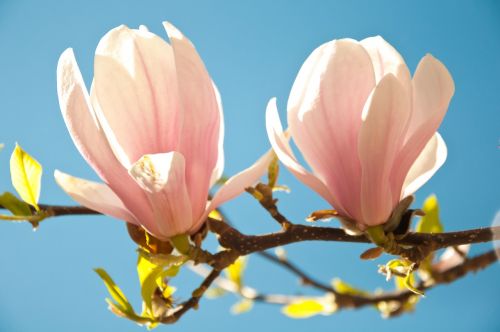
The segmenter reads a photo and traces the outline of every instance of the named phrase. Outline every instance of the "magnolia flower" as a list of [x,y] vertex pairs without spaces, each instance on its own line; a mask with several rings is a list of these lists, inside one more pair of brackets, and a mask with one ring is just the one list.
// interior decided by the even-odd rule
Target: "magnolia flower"
[[442,254],[439,258],[438,261],[432,264],[432,269],[436,272],[440,273],[452,268],[461,264],[465,261],[467,255],[470,249],[470,244],[463,244],[465,245],[460,245],[456,247],[448,247]]
[[296,159],[289,144],[287,135],[283,131],[274,99],[270,101],[266,114],[267,131],[272,145],[282,163],[301,181],[319,194],[337,210],[342,219],[353,221],[361,231],[368,226],[384,224],[400,201],[414,192],[428,180],[445,161],[447,152],[444,141],[436,131],[445,114],[454,91],[454,83],[449,73],[442,63],[430,55],[423,56],[412,79],[404,61],[398,52],[381,37],[371,37],[358,42],[350,39],[335,40],[324,44],[315,50],[304,63],[293,85],[288,102],[288,114],[289,134],[313,171],[307,171]]
[[60,56],[57,72],[57,82],[59,101],[64,119],[74,142],[81,154],[102,180],[102,184],[81,179],[56,171],[55,176],[57,182],[74,200],[87,207],[107,215],[141,226],[159,239],[167,239],[176,235],[196,232],[201,227],[209,212],[224,202],[235,197],[246,187],[252,185],[263,174],[272,155],[268,153],[253,166],[228,180],[211,201],[207,202],[209,190],[220,177],[224,166],[222,108],[218,92],[192,43],[169,23],[163,23],[171,42],[169,44],[143,27],[136,30],[121,26],[109,31],[98,44],[94,62],[94,80],[89,95],[86,89],[72,50],[68,49]]

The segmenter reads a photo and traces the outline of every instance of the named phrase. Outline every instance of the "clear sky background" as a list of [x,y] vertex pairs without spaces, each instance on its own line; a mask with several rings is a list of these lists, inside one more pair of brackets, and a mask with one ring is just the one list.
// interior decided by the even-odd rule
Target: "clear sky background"
[[[445,63],[455,79],[456,92],[440,131],[448,145],[449,155],[446,164],[417,194],[417,206],[431,193],[438,194],[445,230],[457,230],[490,225],[500,205],[499,173],[500,159],[499,141],[500,135],[500,1],[259,1],[180,1],[158,0],[44,1],[0,0],[0,141],[6,144],[0,155],[0,191],[12,190],[8,170],[8,160],[16,140],[45,166],[41,201],[48,203],[73,204],[56,185],[51,174],[57,168],[80,177],[98,179],[74,147],[60,114],[56,92],[56,66],[59,55],[68,47],[73,47],[87,84],[91,81],[94,50],[101,36],[116,25],[125,24],[133,28],[145,23],[153,32],[166,37],[160,22],[167,20],[178,26],[195,44],[222,95],[226,127],[226,174],[231,175],[251,164],[269,145],[265,132],[264,111],[268,99],[276,95],[283,118],[290,88],[303,61],[320,44],[336,38],[348,37],[359,39],[379,34],[395,46],[406,60],[412,72],[421,57],[429,52]],[[47,220],[36,233],[26,224],[0,223],[0,331],[140,331],[144,329],[109,312],[104,301],[108,293],[92,268],[104,266],[140,310],[140,296],[135,269],[135,246],[128,237],[123,223],[110,218],[89,216]],[[231,294],[219,300],[202,300],[199,311],[188,313],[178,325],[158,329],[172,331],[218,330],[223,331],[402,331],[440,330],[461,331],[500,331],[500,269],[498,264],[485,271],[431,291],[419,302],[416,313],[385,321],[371,308],[304,320],[292,320],[282,315],[278,307],[258,304],[250,313],[233,317],[228,309],[236,300]],[[358,255],[368,247],[362,245],[327,243],[303,243],[287,247],[291,260],[325,282],[336,276],[365,289],[393,286],[375,271],[388,257],[372,262],[359,261]],[[264,292],[318,294],[298,285],[296,278],[257,257],[250,257],[247,283]],[[281,210],[292,220],[301,223],[310,211],[328,206],[312,192],[284,171],[281,180],[292,188],[292,194],[279,194]],[[256,234],[276,230],[276,226],[247,194],[223,207],[234,223],[244,232]],[[185,297],[200,279],[187,270],[173,283],[180,289],[178,297]],[[490,249],[490,244],[473,247],[472,254]]]

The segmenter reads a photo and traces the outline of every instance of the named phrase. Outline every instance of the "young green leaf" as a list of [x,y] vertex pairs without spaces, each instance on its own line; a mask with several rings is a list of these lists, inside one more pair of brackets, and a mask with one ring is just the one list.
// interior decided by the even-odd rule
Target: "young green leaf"
[[105,270],[100,268],[93,269],[101,278],[104,282],[111,296],[115,302],[115,307],[127,316],[130,313],[134,313],[134,309],[119,287],[115,283]]
[[345,282],[338,278],[337,278],[332,281],[332,285],[335,290],[339,293],[342,294],[358,296],[365,295],[369,295],[369,293],[363,290],[355,288],[355,287]]
[[244,271],[246,267],[246,258],[245,256],[241,256],[232,264],[225,269],[225,272],[229,280],[230,280],[236,284],[239,289],[243,286],[243,277]]
[[146,325],[148,329],[149,330],[156,327],[156,326],[160,323],[155,320],[148,317],[140,316],[138,315],[134,312],[126,312],[122,310],[119,306],[108,298],[106,300],[107,304],[108,302],[109,309],[110,311],[119,317],[126,318],[135,322],[141,325]]
[[324,304],[320,300],[312,298],[308,298],[299,300],[285,306],[282,309],[283,314],[289,317],[298,319],[307,318],[320,314],[324,313],[326,308]]
[[278,159],[276,155],[274,155],[274,157],[268,167],[268,185],[270,188],[274,188],[277,182],[277,181],[279,174],[279,163]]
[[215,299],[220,297],[226,294],[227,293],[223,288],[217,287],[211,287],[207,289],[207,290],[204,294],[205,297],[209,299]]
[[159,260],[147,255],[146,251],[139,250],[137,268],[141,289],[141,295],[145,306],[145,310],[143,314],[152,317],[153,310],[152,305],[154,292],[159,287],[162,291],[164,296],[168,298],[175,290],[175,288],[164,284],[163,279],[166,277],[174,277],[178,272],[185,259],[178,260],[179,256],[169,255],[163,255],[163,258]]
[[410,273],[404,278],[403,283],[404,281],[404,286],[410,291],[418,295],[423,296],[424,296],[424,292],[420,290],[413,286],[414,282],[413,273]]
[[41,183],[42,167],[36,160],[23,150],[17,143],[16,146],[11,156],[10,163],[11,180],[14,187],[22,199],[27,203],[34,207],[37,211],[39,210],[38,201],[40,193]]
[[416,227],[416,232],[429,233],[439,233],[443,232],[443,227],[440,221],[439,212],[439,204],[436,196],[431,194],[425,201],[423,205],[422,210],[425,214],[420,220]]
[[250,311],[252,308],[254,303],[252,300],[248,299],[242,299],[233,305],[230,310],[231,310],[231,313],[235,315],[241,314]]
[[0,197],[0,205],[7,209],[16,216],[31,216],[32,212],[28,204],[25,202],[17,198],[16,196],[9,192],[4,192]]

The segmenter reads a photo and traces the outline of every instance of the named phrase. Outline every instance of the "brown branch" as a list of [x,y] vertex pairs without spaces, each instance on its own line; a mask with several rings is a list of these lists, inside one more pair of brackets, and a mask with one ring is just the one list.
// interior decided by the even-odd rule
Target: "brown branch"
[[[461,264],[439,273],[434,274],[431,283],[421,282],[416,288],[422,291],[428,290],[438,285],[450,283],[455,281],[465,276],[469,273],[473,273],[482,270],[499,260],[500,258],[495,249],[466,260]],[[376,304],[380,302],[386,302],[390,301],[405,302],[409,298],[416,295],[413,292],[407,290],[399,292],[386,293],[370,297],[359,297],[354,300],[353,305],[354,308],[364,307],[363,306]]]
[[263,252],[258,252],[260,256],[288,270],[299,277],[301,281],[304,285],[308,285],[312,286],[317,289],[336,294],[336,291],[331,287],[321,282],[316,280],[307,274],[303,271],[296,265],[285,259],[280,258],[267,252],[261,251]]
[[[470,273],[474,273],[483,269],[494,263],[500,259],[495,249],[482,254],[468,259],[461,264],[439,273],[434,274],[432,280],[426,283],[422,282],[416,287],[422,291],[429,290],[439,285],[450,283],[455,281],[465,276]],[[400,314],[404,312],[402,305],[412,297],[418,295],[408,290],[401,290],[403,291],[390,292],[374,295],[335,294],[335,301],[339,309],[356,309],[369,306],[374,306],[383,302],[398,302],[402,308],[391,313],[391,317]],[[231,287],[231,281],[217,279],[215,282],[221,287],[227,291],[238,294],[244,298],[255,301],[270,304],[287,305],[304,298],[311,298],[307,296],[296,296],[280,294],[271,294],[259,293],[254,289],[246,286],[240,289],[236,287]],[[331,290],[327,287],[325,291],[329,292]]]
[[[58,216],[75,215],[97,215],[102,214],[98,212],[83,206],[68,206],[54,205],[40,204],[39,206],[41,210],[47,211],[49,215],[54,217]],[[0,208],[4,208],[1,205]]]
[[[278,212],[280,221],[283,217],[289,224],[280,231],[275,233],[260,235],[245,235],[226,223],[221,222],[215,219],[209,219],[208,224],[211,230],[219,235],[219,243],[226,248],[236,250],[244,255],[302,241],[326,241],[360,243],[372,243],[365,235],[348,235],[343,229],[327,227],[293,224]],[[397,240],[398,244],[413,246],[432,246],[435,250],[451,246],[500,240],[500,226],[488,228],[481,228],[462,231],[442,233],[409,233]],[[40,204],[40,208],[52,216],[79,215],[96,215],[100,213],[82,206],[67,206]]]
[[272,188],[264,184],[260,183],[253,187],[246,188],[246,191],[256,198],[265,210],[266,209],[273,219],[277,221],[281,225],[283,229],[285,229],[292,224],[285,216],[280,213],[278,209],[276,204],[278,200],[273,198]]
[[[336,228],[291,224],[285,229],[275,233],[260,235],[245,235],[227,224],[215,219],[208,219],[209,228],[215,233],[219,235],[219,242],[223,247],[236,250],[245,255],[293,243],[307,241],[327,241],[361,243],[372,243],[365,235],[348,235],[344,230]],[[488,228],[481,228],[463,231],[433,234],[429,233],[416,233],[410,232],[397,241],[399,244],[411,246],[430,246],[435,250],[455,245],[489,242],[496,240],[500,240],[500,226]]]
[[[69,206],[57,205],[39,204],[40,209],[46,212],[46,214],[52,217],[62,216],[69,215],[97,215],[102,214],[83,206]],[[0,204],[0,209],[6,209],[4,206]],[[31,212],[35,212],[33,208]]]
[[184,302],[175,309],[175,311],[164,317],[160,321],[161,323],[166,324],[171,324],[176,322],[187,312],[191,309],[197,308],[199,301],[203,295],[210,286],[216,279],[220,275],[221,271],[217,269],[212,269],[211,271],[196,290],[192,294],[191,298]]
[[[244,235],[227,223],[214,219],[209,218],[207,222],[209,229],[219,236],[219,243],[228,250],[212,255],[213,261],[208,262],[213,268],[189,299],[172,310],[168,311],[166,316],[161,319],[161,323],[168,324],[176,322],[189,310],[197,307],[200,299],[213,282],[218,278],[222,270],[239,256],[255,253],[283,267],[299,277],[304,284],[313,286],[318,289],[335,295],[335,301],[339,308],[357,308],[378,304],[384,302],[396,302],[402,305],[412,297],[417,295],[407,290],[374,295],[339,294],[335,289],[311,277],[294,264],[264,251],[265,250],[297,242],[308,241],[330,241],[360,243],[372,243],[365,235],[348,235],[343,229],[294,224],[279,212],[274,199],[269,200],[261,199],[260,202],[270,214],[282,227],[281,231],[275,233],[260,235]],[[445,247],[484,242],[488,242],[500,239],[500,226],[488,228],[481,228],[463,231],[434,234],[422,233],[408,233],[397,240],[397,244],[408,246],[418,249],[426,248],[430,250],[436,250]],[[486,253],[467,260],[463,263],[455,267],[440,273],[434,273],[430,282],[422,282],[416,287],[422,291],[430,289],[440,284],[450,283],[468,274],[485,268],[499,259],[494,249],[493,250]],[[101,213],[81,206],[65,206],[41,204],[40,208],[51,217],[70,215],[96,215]],[[239,295],[255,301],[278,304],[289,304],[299,297],[276,294],[263,294],[255,292],[250,296],[239,291]],[[399,310],[390,314],[399,314],[405,310]]]

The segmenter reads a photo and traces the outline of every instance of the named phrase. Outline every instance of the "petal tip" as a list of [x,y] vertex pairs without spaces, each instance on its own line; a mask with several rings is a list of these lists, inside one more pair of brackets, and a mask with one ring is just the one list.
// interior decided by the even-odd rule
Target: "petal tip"
[[163,24],[169,38],[172,39],[183,39],[184,37],[184,36],[180,31],[180,30],[176,28],[173,24],[167,21],[164,21]]

